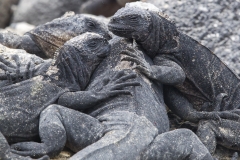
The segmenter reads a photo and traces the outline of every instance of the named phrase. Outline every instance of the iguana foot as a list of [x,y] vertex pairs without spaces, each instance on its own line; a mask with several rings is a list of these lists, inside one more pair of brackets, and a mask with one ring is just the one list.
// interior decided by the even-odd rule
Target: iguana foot
[[216,120],[220,122],[221,122],[221,119],[227,119],[229,120],[240,121],[240,115],[239,115],[236,113],[232,111],[215,111],[211,112],[207,112],[203,113],[202,119],[209,120]]
[[139,53],[137,50],[133,49],[130,48],[129,50],[125,50],[120,53],[125,56],[120,60],[123,61],[128,61],[136,63],[136,66],[133,68],[136,69],[140,72],[147,76],[148,78],[153,79],[154,79],[154,77],[153,72],[151,67],[146,61],[144,58],[143,54],[139,51]]
[[[2,135],[0,131],[0,159],[3,160],[15,160],[19,159],[24,160],[32,160],[32,158],[19,155],[20,154],[16,154],[12,152],[11,153],[11,149],[7,141],[3,135]],[[46,155],[44,155],[44,156],[38,159],[39,160],[49,160],[50,158]]]
[[240,109],[235,109],[233,110],[229,111],[232,113],[234,113],[240,115]]
[[0,54],[0,70],[1,68],[4,72],[5,70],[5,74],[0,74],[0,80],[7,80],[9,85],[10,84],[11,84],[26,80],[27,79],[29,79],[33,77],[33,74],[35,69],[35,65],[30,62],[28,63],[24,66],[20,64],[19,56],[18,55],[14,55],[13,58],[14,62],[9,61],[11,60],[7,60],[2,56]]
[[46,146],[42,143],[32,142],[22,142],[18,143],[11,145],[11,152],[22,156],[29,156],[34,158],[38,158],[44,156],[48,154],[48,150]]
[[231,111],[221,111],[216,113],[220,116],[218,117],[220,117],[224,119],[232,120],[236,121],[240,121],[240,115],[237,114]]
[[134,80],[137,76],[136,77],[136,73],[131,72],[133,73],[124,72],[124,70],[118,72],[112,77],[105,77],[103,80],[103,84],[100,88],[100,90],[96,91],[96,95],[98,95],[99,99],[103,99],[101,100],[111,97],[121,95],[131,95],[131,92],[127,89],[124,87],[140,86],[140,83]]

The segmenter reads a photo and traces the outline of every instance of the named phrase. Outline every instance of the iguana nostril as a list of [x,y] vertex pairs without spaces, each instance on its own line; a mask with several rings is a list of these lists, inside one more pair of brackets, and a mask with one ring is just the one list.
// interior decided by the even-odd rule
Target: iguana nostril
[[118,19],[113,17],[111,20],[113,22],[118,22],[119,20]]

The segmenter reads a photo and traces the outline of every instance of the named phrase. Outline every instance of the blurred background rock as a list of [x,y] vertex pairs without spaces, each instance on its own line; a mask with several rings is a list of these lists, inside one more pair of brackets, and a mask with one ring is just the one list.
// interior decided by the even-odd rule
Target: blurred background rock
[[[1,16],[0,27],[3,28],[7,26],[11,20],[12,23],[25,22],[33,25],[37,25],[45,23],[63,15],[66,11],[73,11],[76,13],[86,13],[98,15],[109,16],[113,15],[118,9],[125,5],[125,3],[134,1],[136,0],[18,0],[4,0],[0,0],[0,6],[1,8],[0,12]],[[13,9],[12,5],[17,5],[15,4],[19,4]],[[13,16],[11,15],[14,11]]]
[[2,28],[6,27],[10,23],[13,12],[12,7],[18,3],[18,0],[0,0],[0,28]]
[[80,7],[86,0],[20,0],[17,8],[14,12],[12,22],[16,23],[17,22],[26,22],[35,25],[37,25],[45,23],[63,15],[66,11],[73,11],[77,13]]

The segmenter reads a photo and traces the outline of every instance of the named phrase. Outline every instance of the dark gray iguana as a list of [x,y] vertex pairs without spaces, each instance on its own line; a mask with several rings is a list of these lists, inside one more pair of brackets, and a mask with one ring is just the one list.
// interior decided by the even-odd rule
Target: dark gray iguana
[[[103,36],[107,39],[111,39],[110,33],[107,28],[106,24],[100,21],[100,17],[85,14],[77,15],[73,15],[73,13],[67,13],[62,17],[54,20],[48,23],[39,26],[27,33],[22,37],[19,36],[10,32],[1,32],[0,37],[0,43],[12,48],[22,48],[26,50],[30,53],[33,53],[41,56],[42,57],[46,57],[47,54],[49,57],[53,57],[55,51],[65,43],[68,40],[76,36],[84,33],[88,31],[97,33]],[[4,69],[5,73],[0,71],[0,85],[2,86],[7,85],[21,81],[35,76],[46,71],[51,64],[51,60],[45,60],[33,55],[26,53],[26,51],[19,49],[11,49],[4,46],[0,44],[0,68]]]
[[[143,9],[134,4],[129,3],[126,7],[119,10],[111,19],[108,28],[115,34],[119,36],[135,39],[143,48],[146,52],[154,61],[154,65],[149,64],[140,57],[127,51],[123,54],[130,56],[124,59],[138,63],[136,68],[153,80],[167,85],[169,81],[175,80],[179,82],[173,87],[169,86],[165,86],[165,101],[168,107],[176,114],[182,118],[189,121],[196,122],[200,121],[197,134],[212,154],[215,150],[217,142],[227,147],[240,150],[239,126],[240,100],[240,80],[220,59],[207,48],[191,38],[179,32],[174,24],[166,18],[159,12],[154,9],[148,8],[146,3],[142,3]],[[178,71],[172,67],[172,63],[176,63],[182,68]]]
[[[103,159],[135,159],[141,156],[145,159],[150,159],[155,156],[155,151],[165,153],[165,148],[169,150],[164,143],[157,145],[157,150],[155,145],[170,138],[180,142],[174,144],[168,143],[167,147],[174,149],[170,157],[178,157],[180,149],[186,150],[179,158],[186,156],[190,159],[194,159],[194,157],[211,157],[207,150],[196,137],[192,132],[186,130],[182,130],[166,133],[162,136],[158,136],[151,147],[143,154],[145,150],[158,133],[168,132],[169,126],[168,119],[163,102],[162,91],[156,90],[156,86],[140,74],[137,75],[128,68],[132,65],[127,62],[121,62],[121,57],[120,52],[131,44],[124,39],[116,37],[110,41],[111,47],[111,54],[106,58],[103,61],[95,71],[85,92],[90,92],[93,96],[88,99],[88,106],[80,100],[87,95],[79,92],[74,93],[70,92],[64,94],[58,99],[58,104],[65,106],[51,105],[44,110],[41,114],[39,130],[42,143],[30,142],[23,142],[12,145],[12,148],[20,150],[13,152],[22,155],[29,156],[48,154],[57,154],[63,147],[65,143],[69,148],[78,153],[70,159],[99,159],[100,156]],[[132,87],[128,88],[131,92],[132,96],[120,95],[114,98],[100,98],[102,94],[92,94],[100,90],[105,94],[105,84],[111,85],[112,81],[117,83],[132,78],[137,78],[135,79],[142,87]],[[180,148],[177,145],[181,143],[188,144]],[[81,110],[90,115],[75,111]],[[97,102],[98,99],[103,99],[102,103]],[[125,71],[130,74],[124,76]],[[129,93],[124,90],[120,92]],[[191,144],[192,148],[187,147]]]
[[[43,140],[42,143],[30,142],[24,142],[15,144],[11,147],[20,150],[13,152],[25,156],[34,156],[36,153],[40,156],[47,152],[50,156],[55,153],[56,154],[63,148],[65,144],[75,152],[79,152],[71,158],[74,159],[96,159],[99,157],[105,157],[101,159],[133,159],[137,156],[139,157],[141,152],[151,143],[155,135],[169,130],[169,126],[167,114],[164,106],[156,94],[161,94],[154,92],[153,87],[148,80],[144,81],[142,77],[138,76],[128,69],[129,63],[121,63],[119,52],[129,44],[122,40],[115,39],[111,42],[111,54],[101,63],[92,76],[89,84],[85,91],[94,94],[88,100],[88,106],[81,99],[87,96],[82,93],[67,92],[59,98],[58,103],[62,106],[56,105],[52,105],[45,109],[41,114],[42,120],[42,124],[40,121],[40,136]],[[143,87],[130,87],[129,89],[133,96],[125,95],[120,95],[114,98],[98,98],[102,95],[94,92],[103,91],[104,96],[106,84],[112,85],[112,81],[117,83],[122,86],[121,81],[134,78]],[[115,92],[122,92],[126,94],[130,91],[118,91],[117,88]],[[75,111],[77,110],[83,110],[86,114]],[[136,85],[136,82],[134,82],[126,85]],[[102,103],[95,100],[103,99]],[[54,132],[52,128],[56,129]],[[159,129],[157,130],[154,125]],[[145,95],[147,92],[147,98]],[[48,133],[54,133],[51,135]],[[45,125],[47,122],[48,126]],[[150,123],[147,119],[151,121]]]
[[[162,90],[159,90],[157,86],[150,81],[143,75],[138,72],[135,80],[142,85],[129,88],[133,96],[122,95],[108,100],[103,103],[88,109],[84,111],[91,116],[95,117],[101,122],[94,125],[96,126],[100,125],[106,129],[101,132],[95,128],[95,133],[102,133],[101,137],[98,141],[80,151],[70,159],[72,160],[85,159],[107,159],[144,159],[157,159],[170,160],[171,158],[180,160],[184,157],[187,157],[192,160],[197,158],[201,159],[205,158],[212,159],[208,151],[196,136],[190,130],[178,130],[171,132],[167,132],[169,129],[169,123],[164,103],[163,101]],[[111,53],[99,66],[94,73],[86,90],[99,90],[99,84],[104,83],[103,77],[107,76],[112,77],[116,71],[123,70],[131,73],[132,63],[120,61],[122,57],[121,52],[127,48],[132,48],[132,44],[127,40],[119,37],[115,37],[110,41],[111,47]],[[68,107],[74,106],[75,107],[79,106],[79,102],[73,101],[76,103],[67,103],[62,100],[61,104]],[[146,60],[151,64],[151,60],[146,56]],[[65,94],[66,98],[73,96]],[[151,123],[145,121],[145,116]],[[166,153],[173,153],[171,154],[166,157]],[[168,138],[172,140],[172,142],[168,142]],[[137,51],[131,50],[133,52],[137,54]],[[156,132],[155,126],[158,130]],[[135,117],[132,119],[129,117]],[[155,134],[161,134],[158,136]]]
[[67,41],[74,37],[87,32],[92,32],[97,33],[109,40],[111,37],[106,25],[102,22],[99,21],[97,16],[90,15],[86,14],[78,14],[74,15],[74,13],[67,13],[63,16],[55,19],[45,24],[37,26],[37,27],[21,36],[14,34],[10,32],[2,32],[0,35],[0,43],[6,46],[11,48],[22,49],[26,50],[28,53],[35,54],[41,57],[46,58],[53,58],[56,51]]
[[[0,88],[0,99],[1,103],[0,108],[0,131],[5,137],[10,144],[29,141],[37,141],[41,135],[45,133],[52,138],[51,135],[55,136],[54,127],[50,125],[52,133],[44,129],[48,124],[44,123],[45,120],[40,117],[42,111],[51,104],[57,103],[66,92],[74,92],[77,96],[82,95],[81,99],[77,99],[83,104],[91,103],[91,96],[98,103],[102,101],[102,97],[110,97],[121,94],[129,94],[128,91],[120,90],[124,87],[131,85],[139,85],[135,82],[123,82],[120,80],[117,82],[105,83],[104,90],[92,91],[85,92],[83,91],[86,87],[90,79],[91,75],[100,62],[109,54],[110,46],[106,39],[97,34],[91,33],[85,33],[66,42],[59,52],[52,66],[51,65],[46,73],[18,83]],[[5,155],[0,159],[7,159],[11,156],[9,150],[0,150],[2,152],[6,151],[0,155]],[[37,151],[43,155],[47,154],[48,148],[44,146],[42,150]],[[125,81],[134,77],[125,77]],[[40,127],[43,121],[44,125],[43,129]],[[38,156],[38,153],[36,153],[30,156]],[[57,146],[51,145],[50,147],[57,148]],[[67,101],[72,101],[71,96]],[[43,143],[46,139],[42,139]],[[120,78],[125,74],[119,76]],[[7,146],[4,143],[2,145]],[[34,149],[35,147],[30,148]]]

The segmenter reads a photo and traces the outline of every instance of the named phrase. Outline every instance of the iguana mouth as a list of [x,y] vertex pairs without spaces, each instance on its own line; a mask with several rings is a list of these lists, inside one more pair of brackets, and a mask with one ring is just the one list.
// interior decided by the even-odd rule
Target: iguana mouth
[[126,28],[126,26],[124,25],[119,25],[115,26],[117,25],[108,24],[109,31],[110,30],[118,31],[123,32],[127,32],[125,31],[129,32],[132,31],[130,32],[134,31],[134,30],[130,28]]

